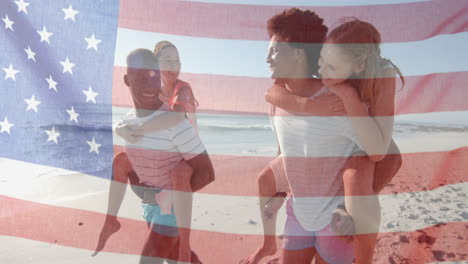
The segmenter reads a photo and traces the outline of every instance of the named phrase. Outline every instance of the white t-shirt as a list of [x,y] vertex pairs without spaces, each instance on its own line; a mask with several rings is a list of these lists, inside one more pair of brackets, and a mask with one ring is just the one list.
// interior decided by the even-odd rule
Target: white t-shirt
[[[130,162],[137,175],[141,183],[157,188],[166,189],[171,189],[172,185],[169,173],[169,171],[176,167],[182,160],[189,160],[205,151],[205,147],[202,142],[197,133],[188,120],[184,119],[175,126],[145,134],[139,141],[134,144],[126,142],[126,152]],[[135,110],[131,110],[122,120],[122,124],[138,124],[154,118],[171,110],[165,103],[161,108],[148,116],[140,118],[136,117]]]
[[[271,116],[272,126],[277,136],[286,175],[292,195],[294,212],[301,225],[307,230],[314,231],[322,229],[331,222],[331,212],[344,202],[342,176],[340,172],[351,154],[359,149],[357,138],[353,131],[349,118],[344,116],[319,117],[315,116],[302,116],[289,113],[282,109],[276,107],[275,116]],[[311,97],[327,92],[328,88],[324,87]]]

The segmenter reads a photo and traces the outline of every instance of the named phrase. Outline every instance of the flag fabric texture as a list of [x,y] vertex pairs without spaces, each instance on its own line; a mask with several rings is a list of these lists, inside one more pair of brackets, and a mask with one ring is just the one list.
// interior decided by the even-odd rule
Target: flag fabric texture
[[138,199],[128,190],[119,216],[122,226],[107,242],[101,253],[92,257],[105,218],[113,155],[123,150],[123,140],[112,133],[112,124],[133,107],[131,96],[123,80],[126,69],[125,57],[134,49],[145,48],[152,50],[157,42],[167,39],[176,45],[180,53],[182,66],[181,79],[190,83],[199,105],[197,112],[200,134],[214,165],[216,180],[195,196],[192,230],[192,246],[204,263],[236,263],[260,246],[262,227],[258,213],[256,176],[276,156],[276,140],[269,124],[265,92],[272,84],[265,61],[269,39],[265,25],[270,17],[290,7],[312,10],[322,17],[329,28],[337,27],[342,17],[355,17],[373,24],[382,34],[382,54],[399,66],[406,79],[405,87],[397,87],[395,106],[395,139],[402,153],[403,166],[393,180],[379,195],[382,211],[381,231],[374,256],[374,263],[438,263],[467,261],[468,225],[468,89],[468,52],[468,3],[463,0],[306,1],[180,0],[79,0],[0,0],[0,9],[0,200],[0,263],[137,263],[147,232]]

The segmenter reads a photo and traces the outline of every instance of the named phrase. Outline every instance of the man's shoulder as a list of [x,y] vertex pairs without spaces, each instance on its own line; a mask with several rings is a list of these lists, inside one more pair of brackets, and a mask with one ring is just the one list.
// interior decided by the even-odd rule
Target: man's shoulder
[[130,110],[121,117],[122,120],[126,120],[136,118],[136,113],[135,109],[132,109]]
[[142,123],[141,119],[137,117],[135,109],[131,109],[125,114],[123,114],[120,118],[120,122],[119,120],[120,125],[128,125],[126,124],[133,125],[137,125],[141,123]]

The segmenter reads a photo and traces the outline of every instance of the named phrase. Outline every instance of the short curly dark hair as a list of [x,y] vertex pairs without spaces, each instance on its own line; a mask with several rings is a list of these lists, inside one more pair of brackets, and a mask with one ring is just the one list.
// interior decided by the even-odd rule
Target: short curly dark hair
[[158,67],[157,62],[154,55],[151,51],[147,49],[139,48],[140,49],[136,49],[129,53],[126,59],[128,69],[129,68],[136,68],[157,69]]
[[267,28],[270,38],[274,35],[276,35],[288,42],[289,45],[295,48],[299,48],[304,50],[307,56],[307,60],[309,67],[309,73],[312,75],[316,74],[318,70],[318,61],[322,44],[325,40],[328,29],[324,24],[322,19],[315,13],[309,10],[302,10],[295,8],[284,10],[284,11],[270,18],[267,23]]

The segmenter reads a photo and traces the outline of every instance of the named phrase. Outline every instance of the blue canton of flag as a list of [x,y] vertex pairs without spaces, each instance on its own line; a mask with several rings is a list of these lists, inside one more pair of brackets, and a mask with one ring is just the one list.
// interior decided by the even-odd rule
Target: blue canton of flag
[[110,177],[113,148],[111,127],[112,119],[112,80],[119,5],[119,1],[64,1],[50,0],[46,1],[2,0],[0,4],[0,126],[0,157],[47,165],[104,177]]

